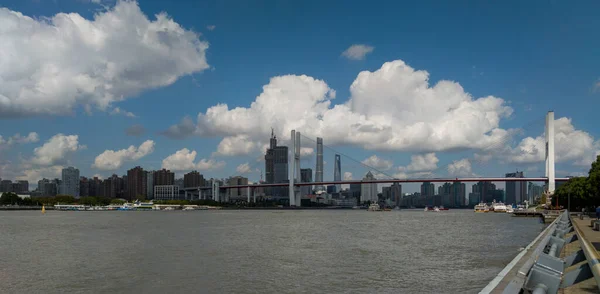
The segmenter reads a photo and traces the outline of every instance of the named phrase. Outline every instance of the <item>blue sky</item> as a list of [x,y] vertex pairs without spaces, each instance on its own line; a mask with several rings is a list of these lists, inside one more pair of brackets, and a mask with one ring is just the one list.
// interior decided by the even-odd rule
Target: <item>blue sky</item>
[[[597,56],[600,41],[596,36],[600,21],[596,13],[600,7],[598,1],[582,1],[573,6],[563,3],[535,1],[507,1],[500,3],[460,1],[420,1],[413,3],[385,1],[315,1],[143,1],[138,2],[142,13],[153,21],[154,15],[163,11],[185,30],[194,30],[209,47],[204,51],[207,67],[190,74],[176,72],[177,80],[170,85],[146,87],[119,101],[114,101],[104,110],[92,107],[91,114],[85,113],[83,103],[76,102],[70,114],[41,112],[21,115],[13,109],[3,112],[0,105],[0,134],[5,140],[17,133],[24,135],[36,131],[40,141],[4,146],[0,151],[0,178],[24,178],[23,170],[69,164],[78,167],[84,176],[122,174],[137,164],[147,168],[160,168],[165,158],[184,148],[197,151],[196,162],[203,158],[226,163],[224,167],[202,171],[207,177],[224,177],[235,174],[238,165],[248,162],[252,170],[243,174],[256,181],[259,173],[253,169],[264,167],[254,159],[260,155],[261,148],[255,148],[250,154],[234,156],[211,156],[225,134],[210,136],[192,135],[182,139],[173,139],[160,134],[189,115],[195,124],[197,115],[220,103],[226,103],[230,108],[249,107],[272,77],[290,74],[310,76],[323,81],[337,93],[331,104],[343,104],[352,96],[350,86],[361,71],[376,72],[387,62],[401,60],[412,69],[428,71],[430,87],[442,80],[455,81],[475,99],[490,95],[503,99],[513,112],[501,119],[498,129],[525,128],[524,132],[511,138],[510,142],[514,148],[526,137],[535,138],[543,133],[543,119],[547,110],[555,110],[556,118],[569,117],[576,131],[583,131],[594,143],[600,135],[593,120],[600,95],[600,60]],[[447,166],[455,160],[472,158],[477,149],[460,148],[458,152],[450,150],[419,150],[399,147],[393,150],[364,150],[364,145],[334,140],[334,148],[360,161],[373,155],[393,163],[387,174],[395,174],[399,168],[410,172],[411,156],[435,151],[438,166],[433,170],[411,169],[416,172],[432,172],[438,175],[447,175]],[[21,13],[37,20],[60,13],[75,13],[88,20],[93,20],[95,13],[112,13],[113,6],[123,4],[112,1],[102,1],[102,5],[82,0],[10,1],[2,3],[7,10]],[[42,166],[31,165],[34,150],[59,133],[78,136],[78,144],[86,146]],[[478,175],[500,176],[515,169],[524,170],[531,176],[543,175],[543,163],[535,160],[508,161],[499,155],[489,163],[470,164],[469,172]],[[140,146],[146,139],[154,142],[153,151],[137,159],[127,161],[114,170],[92,168],[95,158],[106,150],[117,150]],[[597,151],[596,146],[579,146],[581,152],[557,164],[558,175],[575,174],[587,171],[589,164],[571,164]],[[351,46],[360,44],[374,48],[360,60],[349,60],[341,54]],[[342,168],[358,179],[368,170],[342,157]],[[326,178],[332,177],[333,151],[325,151]],[[127,136],[124,129],[139,124],[146,130],[141,136]],[[135,118],[109,113],[117,107],[135,114]],[[8,70],[3,70],[0,55],[0,88]],[[582,134],[566,135],[576,146]],[[18,37],[0,31],[0,41]],[[302,161],[314,169],[314,158]],[[254,134],[250,140],[267,140]],[[14,93],[3,93],[9,100]],[[27,59],[27,55],[16,56]]]

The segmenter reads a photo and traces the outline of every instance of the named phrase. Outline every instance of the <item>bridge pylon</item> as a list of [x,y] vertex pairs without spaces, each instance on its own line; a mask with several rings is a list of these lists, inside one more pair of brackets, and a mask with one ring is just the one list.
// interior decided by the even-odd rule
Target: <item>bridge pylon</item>
[[554,145],[555,141],[554,126],[554,111],[549,111],[546,116],[545,135],[545,152],[545,157],[546,171],[545,175],[548,179],[547,190],[547,204],[550,204],[555,190],[555,150]]

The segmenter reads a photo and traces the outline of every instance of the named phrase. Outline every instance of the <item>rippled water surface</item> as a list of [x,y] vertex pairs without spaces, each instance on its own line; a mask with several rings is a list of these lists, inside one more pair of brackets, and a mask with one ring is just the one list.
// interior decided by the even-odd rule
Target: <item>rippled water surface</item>
[[44,215],[35,211],[0,211],[0,292],[17,293],[413,293],[477,293],[544,228],[535,218],[515,218],[505,214],[476,214],[469,210],[452,210],[438,213],[409,210],[386,212],[309,210],[297,211],[254,211],[67,212],[49,211]]

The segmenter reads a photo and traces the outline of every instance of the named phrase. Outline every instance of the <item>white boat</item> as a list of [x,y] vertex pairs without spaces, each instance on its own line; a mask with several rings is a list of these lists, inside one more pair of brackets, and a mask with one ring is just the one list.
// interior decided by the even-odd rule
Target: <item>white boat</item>
[[486,212],[490,211],[489,210],[488,206],[484,203],[483,202],[478,204],[474,206],[474,212],[479,213]]
[[508,205],[506,211],[506,213],[514,213],[514,208],[513,210],[512,206]]
[[392,210],[399,210],[401,209],[397,206]]
[[501,202],[498,202],[493,204],[493,208],[494,212],[503,213],[504,213],[508,210],[507,209],[506,205]]
[[436,205],[433,210],[435,212],[440,212],[440,210]]
[[368,211],[380,211],[381,209],[379,205],[380,204],[374,203],[372,204],[370,204],[369,208],[368,206]]

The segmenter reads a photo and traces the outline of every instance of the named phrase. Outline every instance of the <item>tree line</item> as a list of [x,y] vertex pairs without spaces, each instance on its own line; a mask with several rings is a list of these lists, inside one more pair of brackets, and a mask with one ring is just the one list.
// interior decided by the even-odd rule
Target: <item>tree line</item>
[[569,202],[569,195],[570,197],[570,206],[571,210],[580,211],[583,207],[590,208],[600,205],[600,154],[592,164],[587,177],[573,177],[556,189],[553,197],[558,200],[559,205],[568,208]]

